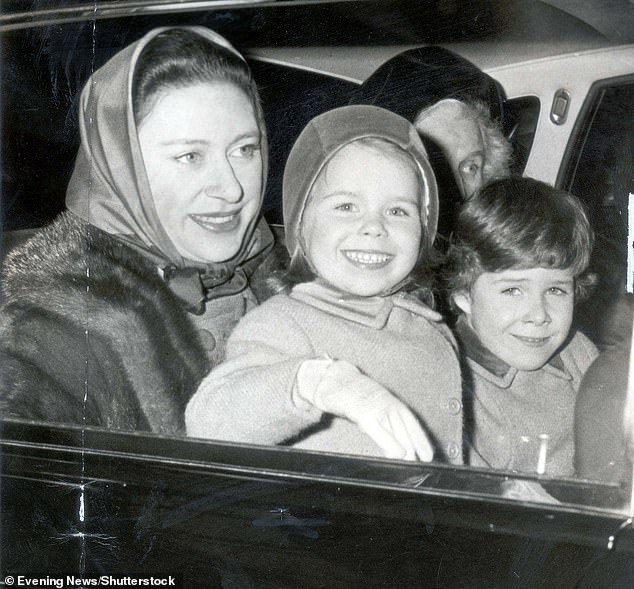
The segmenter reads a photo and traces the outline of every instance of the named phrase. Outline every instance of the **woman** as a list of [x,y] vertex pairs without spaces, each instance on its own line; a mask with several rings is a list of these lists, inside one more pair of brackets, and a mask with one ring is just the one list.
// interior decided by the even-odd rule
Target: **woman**
[[261,265],[272,246],[272,236],[264,221],[258,221],[267,167],[266,135],[256,86],[241,55],[219,35],[200,27],[155,29],[119,53],[92,75],[82,93],[80,116],[81,145],[67,193],[67,212],[6,259],[3,280],[2,324],[0,328],[0,409],[3,415],[175,434],[184,433],[183,410],[202,377],[224,356],[224,341],[238,319],[258,302],[256,274],[267,273]]

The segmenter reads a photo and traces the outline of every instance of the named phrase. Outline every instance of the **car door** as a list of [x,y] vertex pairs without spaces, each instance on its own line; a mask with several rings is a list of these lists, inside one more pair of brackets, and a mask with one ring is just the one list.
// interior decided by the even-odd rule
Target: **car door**
[[76,427],[5,421],[2,430],[2,575],[55,578],[71,575],[86,578],[112,577],[173,578],[180,587],[553,587],[618,587],[632,582],[634,538],[624,507],[624,488],[587,481],[558,481],[450,466],[402,462],[207,441],[181,440]]
[[589,101],[594,94],[593,85],[600,80],[621,79],[633,75],[634,45],[624,45],[562,54],[519,62],[498,67],[485,68],[488,73],[501,83],[510,102],[531,98],[540,102],[532,146],[524,170],[524,174],[561,187],[570,188],[569,181],[565,187],[564,177],[570,164],[568,150],[571,140],[587,117]]

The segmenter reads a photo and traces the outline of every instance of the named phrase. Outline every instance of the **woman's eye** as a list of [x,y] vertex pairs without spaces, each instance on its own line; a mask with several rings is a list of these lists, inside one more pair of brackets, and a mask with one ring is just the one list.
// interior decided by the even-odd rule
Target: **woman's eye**
[[467,162],[462,165],[462,171],[467,174],[474,176],[478,174],[480,168],[478,164],[476,162],[470,161],[471,162]]
[[353,203],[342,203],[340,204],[335,206],[335,209],[344,212],[354,212],[358,209],[357,208]]
[[196,163],[201,159],[201,155],[195,152],[188,152],[176,157],[177,162],[188,164],[191,163]]
[[260,146],[256,144],[247,144],[245,145],[241,145],[233,149],[230,153],[231,156],[241,158],[248,159],[252,159],[259,150]]
[[521,293],[521,289],[518,287],[510,287],[503,290],[502,293],[503,294],[511,296],[519,296]]

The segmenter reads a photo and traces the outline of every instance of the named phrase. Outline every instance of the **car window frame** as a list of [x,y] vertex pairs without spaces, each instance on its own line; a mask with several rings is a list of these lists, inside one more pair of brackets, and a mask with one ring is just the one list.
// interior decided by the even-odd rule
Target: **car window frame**
[[597,100],[598,96],[603,89],[628,84],[634,84],[634,73],[598,79],[590,86],[584,98],[583,103],[576,118],[566,146],[556,180],[556,186],[560,187],[565,190],[570,190],[573,184],[577,166],[595,115],[589,116],[598,107]]

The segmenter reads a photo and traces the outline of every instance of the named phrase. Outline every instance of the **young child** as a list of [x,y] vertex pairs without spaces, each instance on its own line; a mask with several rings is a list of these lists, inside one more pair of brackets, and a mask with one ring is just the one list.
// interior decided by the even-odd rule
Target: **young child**
[[374,106],[346,106],[318,116],[305,128],[293,148],[285,169],[283,193],[286,240],[293,272],[304,279],[288,294],[279,294],[245,316],[229,338],[226,362],[210,373],[185,410],[188,435],[264,444],[283,444],[307,449],[423,460],[435,459],[462,464],[462,413],[460,368],[453,338],[439,316],[415,295],[421,267],[429,257],[437,225],[438,203],[434,177],[423,146],[412,124],[399,116]]
[[490,183],[465,204],[459,215],[447,266],[452,303],[460,312],[456,332],[465,362],[465,439],[469,464],[556,476],[573,476],[575,400],[582,376],[597,354],[595,347],[584,335],[571,329],[575,299],[592,281],[586,274],[594,236],[581,204],[575,197],[529,178],[509,178]]

